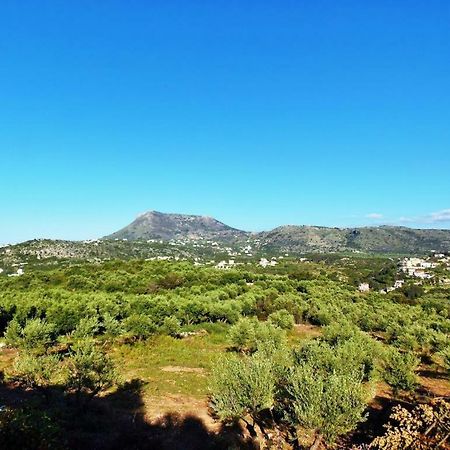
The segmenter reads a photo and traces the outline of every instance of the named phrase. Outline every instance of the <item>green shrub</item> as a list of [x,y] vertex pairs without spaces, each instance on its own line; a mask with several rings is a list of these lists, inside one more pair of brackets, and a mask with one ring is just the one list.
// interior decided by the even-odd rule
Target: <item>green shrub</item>
[[86,394],[91,397],[112,386],[117,380],[117,375],[112,361],[106,353],[97,347],[92,339],[86,339],[75,344],[72,349],[69,357],[67,361],[68,371],[68,376],[66,384],[66,388],[70,391],[75,392],[78,396],[82,393]]
[[39,318],[25,320],[25,324],[22,328],[16,320],[12,320],[9,324],[5,332],[5,340],[8,345],[23,349],[36,354],[43,354],[53,341],[54,326]]
[[393,389],[397,394],[399,390],[411,391],[414,390],[417,384],[417,379],[415,374],[415,370],[418,365],[418,359],[411,353],[402,353],[394,348],[390,348],[387,353],[384,363],[383,372],[383,378]]
[[304,364],[296,367],[289,375],[287,380],[286,389],[288,396],[287,403],[289,412],[288,417],[291,424],[300,432],[299,439],[302,440],[302,429],[312,433],[315,441],[323,439],[332,444],[337,436],[347,433],[355,428],[359,422],[364,420],[364,412],[367,402],[367,396],[360,379],[354,375],[334,372],[329,373],[317,372],[312,365]]
[[77,340],[79,339],[83,339],[91,337],[98,333],[100,325],[97,317],[86,317],[81,319],[72,334],[72,337]]
[[264,347],[265,348],[269,347],[276,348],[281,347],[286,341],[286,334],[284,330],[276,326],[270,322],[258,322],[255,328],[255,339],[254,350],[258,350]]
[[231,327],[229,331],[228,336],[229,341],[233,348],[239,351],[250,351],[255,349],[255,331],[259,321],[255,318],[250,318],[244,317],[239,320],[236,324]]
[[293,329],[295,323],[294,316],[285,309],[280,310],[272,313],[268,316],[268,321],[274,325],[280,328],[288,331]]
[[61,370],[59,355],[45,355],[37,356],[32,354],[24,353],[18,356],[15,361],[13,374],[14,378],[26,386],[31,388],[36,387],[46,387],[50,385],[55,376]]
[[126,332],[131,338],[140,340],[142,339],[146,339],[156,332],[157,327],[153,321],[147,316],[143,314],[133,314],[125,319],[123,322],[123,325]]
[[4,336],[6,344],[12,347],[20,347],[22,340],[22,327],[16,319],[12,319],[8,324],[5,331]]
[[166,334],[173,337],[177,337],[181,330],[181,326],[179,321],[176,317],[172,316],[168,317],[166,317],[163,322],[162,329]]
[[211,380],[211,403],[214,410],[221,420],[230,420],[244,418],[248,415],[257,420],[259,412],[272,408],[275,400],[275,381],[270,360],[257,354],[241,358],[233,356],[224,359],[214,367]]
[[103,316],[103,321],[102,326],[103,324],[104,332],[105,336],[110,337],[116,337],[122,334],[123,332],[123,327],[121,323],[110,314],[106,312]]

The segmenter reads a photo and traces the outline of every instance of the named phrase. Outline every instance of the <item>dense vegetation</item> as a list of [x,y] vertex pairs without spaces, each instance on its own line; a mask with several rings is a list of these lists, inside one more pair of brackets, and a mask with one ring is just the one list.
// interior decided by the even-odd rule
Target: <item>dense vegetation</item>
[[[222,271],[185,262],[147,261],[112,261],[100,264],[85,263],[55,270],[31,271],[20,277],[0,277],[0,331],[8,348],[15,351],[13,360],[4,366],[4,385],[43,393],[46,403],[50,392],[62,392],[78,416],[88,413],[95,399],[126,390],[132,380],[126,378],[122,365],[132,364],[133,352],[143,352],[160,342],[184,352],[192,338],[218,344],[216,355],[207,363],[204,395],[208,394],[212,414],[225,423],[242,422],[249,441],[273,448],[318,448],[335,444],[348,448],[368,417],[369,406],[382,382],[390,386],[392,398],[408,402],[414,409],[420,384],[420,369],[425,368],[444,377],[449,368],[450,290],[443,285],[424,284],[419,290],[411,279],[402,289],[384,295],[376,291],[361,293],[355,288],[360,281],[368,281],[377,288],[392,283],[396,276],[396,267],[391,260],[382,258],[334,259],[327,261],[318,257],[312,262],[288,261],[266,269],[253,265],[242,265],[235,269]],[[14,404],[0,412],[0,434],[6,441],[27,428],[32,444],[23,448],[86,447],[86,442],[76,442],[67,434],[69,416],[55,414],[55,405],[34,409]],[[432,443],[442,445],[448,425],[445,402],[435,410],[439,423],[425,437]],[[396,427],[391,424],[386,436],[364,442],[372,448],[388,449],[401,448],[387,444]],[[151,448],[140,442],[129,448]],[[418,426],[416,442],[424,440]],[[301,329],[314,330],[312,334],[300,334]],[[199,386],[190,383],[188,391]],[[134,370],[141,373],[143,363]],[[214,442],[217,449],[224,443]]]

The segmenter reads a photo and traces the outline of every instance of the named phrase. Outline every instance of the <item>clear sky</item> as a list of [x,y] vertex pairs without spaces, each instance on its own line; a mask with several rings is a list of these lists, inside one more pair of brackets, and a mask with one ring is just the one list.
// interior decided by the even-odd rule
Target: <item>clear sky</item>
[[349,226],[391,223],[425,227],[450,228],[450,2],[446,0],[313,0],[219,0],[209,1],[79,0],[75,1],[1,0],[0,5],[0,242],[13,242],[38,237],[81,239],[106,235],[129,223],[144,210],[211,215],[230,225],[247,230],[269,229],[282,224],[307,224]]

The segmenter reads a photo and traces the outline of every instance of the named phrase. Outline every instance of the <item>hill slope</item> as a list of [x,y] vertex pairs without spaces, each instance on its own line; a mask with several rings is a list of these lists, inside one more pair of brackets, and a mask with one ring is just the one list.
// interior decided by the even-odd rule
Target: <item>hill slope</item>
[[396,253],[407,254],[426,253],[432,250],[441,251],[450,251],[450,230],[420,229],[412,229],[404,227],[387,226],[354,228],[335,228],[304,226],[282,226],[268,232],[262,233],[258,236],[264,243],[266,247],[283,251],[298,252],[302,253],[311,252],[356,251],[382,253]]
[[105,239],[121,239],[136,240],[159,239],[163,240],[180,239],[211,239],[218,240],[222,242],[229,241],[231,242],[240,239],[245,238],[249,233],[232,228],[213,218],[204,216],[177,214],[167,214],[154,211],[149,211],[137,217],[132,223],[118,231],[110,235],[105,237]]

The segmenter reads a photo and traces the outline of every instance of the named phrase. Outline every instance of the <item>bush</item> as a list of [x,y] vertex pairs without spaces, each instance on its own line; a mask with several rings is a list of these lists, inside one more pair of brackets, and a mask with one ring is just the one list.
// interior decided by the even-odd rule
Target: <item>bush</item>
[[104,334],[109,337],[115,337],[120,335],[123,331],[123,327],[121,323],[111,315],[107,313],[105,313],[103,317],[103,322]]
[[418,359],[411,353],[402,353],[395,349],[393,348],[388,350],[384,363],[383,372],[383,378],[393,389],[396,394],[400,390],[410,391],[414,390],[417,384],[417,379],[415,374],[415,370],[418,365]]
[[5,341],[8,346],[15,347],[20,347],[22,340],[22,327],[16,319],[12,319],[8,324],[4,334]]
[[87,317],[81,319],[72,334],[72,337],[77,340],[80,339],[85,339],[94,336],[99,330],[99,323],[97,317]]
[[131,338],[140,340],[142,339],[146,339],[156,332],[157,328],[156,324],[147,316],[143,314],[133,314],[124,320],[123,323],[124,328],[127,333]]
[[308,342],[298,349],[294,350],[295,360],[300,364],[306,363],[314,367],[317,371],[326,372],[336,371],[341,373],[345,373],[349,375],[362,376],[364,381],[371,380],[375,375],[378,358],[381,353],[380,344],[373,340],[365,334],[362,333],[347,340],[334,339],[335,345],[331,345],[323,340],[317,340]]
[[54,331],[53,325],[48,323],[44,320],[38,318],[34,319],[28,319],[22,328],[17,321],[13,320],[9,323],[4,335],[6,342],[8,345],[20,348],[36,354],[43,354],[53,340],[52,335]]
[[231,327],[229,331],[228,336],[229,341],[233,348],[241,352],[250,351],[255,349],[255,330],[258,324],[258,320],[254,318],[250,318],[244,317],[239,320],[236,324]]
[[255,318],[244,318],[246,317],[240,319],[237,323],[230,328],[228,335],[229,340],[233,348],[242,352],[253,352],[262,347],[270,347],[275,348],[282,345],[286,339],[285,331],[269,322],[260,322]]
[[211,383],[211,403],[214,410],[221,420],[230,420],[244,418],[248,415],[257,421],[259,412],[273,407],[275,391],[275,381],[270,360],[257,354],[241,358],[232,356],[223,360],[213,368]]
[[168,317],[166,317],[163,322],[162,329],[166,334],[173,337],[177,337],[181,330],[181,326],[179,321],[176,317],[172,316]]
[[265,349],[270,348],[275,349],[281,347],[286,341],[286,335],[285,331],[269,322],[258,322],[255,328],[255,344],[254,350],[259,350],[263,348]]
[[60,371],[60,360],[59,355],[49,355],[39,356],[25,353],[20,355],[15,361],[14,366],[14,378],[22,383],[26,386],[31,388],[38,387],[48,387],[51,383],[54,377]]
[[[286,388],[288,396],[287,403],[289,410],[288,416],[291,423],[297,430],[299,427],[313,435],[315,441],[319,442],[323,439],[330,443],[334,442],[336,437],[352,430],[364,419],[363,413],[366,407],[366,393],[359,378],[353,375],[334,372],[328,373],[318,373],[312,365],[305,364],[296,367],[288,376]],[[300,441],[303,436],[299,435]]]
[[66,385],[67,389],[76,393],[78,397],[82,393],[86,394],[91,397],[112,386],[117,379],[117,377],[113,363],[109,356],[104,352],[95,346],[95,342],[91,339],[87,339],[74,345],[68,360],[68,369],[69,373]]
[[271,313],[268,317],[269,322],[278,327],[285,330],[292,330],[294,326],[295,322],[294,320],[294,316],[285,309],[281,309],[281,310]]

